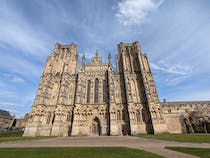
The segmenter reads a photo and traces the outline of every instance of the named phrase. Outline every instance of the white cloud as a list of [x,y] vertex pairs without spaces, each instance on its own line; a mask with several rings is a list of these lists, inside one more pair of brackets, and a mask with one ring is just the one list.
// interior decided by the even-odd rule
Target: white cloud
[[181,75],[181,76],[167,77],[165,77],[164,83],[165,81],[166,85],[171,86],[176,86],[186,80],[192,76],[189,75]]
[[47,46],[49,43],[49,36],[39,30],[35,29],[25,18],[23,15],[21,15],[19,11],[13,8],[6,3],[2,3],[1,5],[0,12],[1,16],[0,21],[0,30],[1,34],[0,35],[0,39],[1,45],[5,45],[4,44],[17,48],[26,54],[31,54],[40,57],[44,56],[49,50],[48,51]]
[[[6,70],[11,73],[5,73],[0,75],[1,76],[3,75],[4,78],[8,79],[9,82],[13,77],[18,76],[16,77],[27,78],[31,78],[33,82],[35,78],[36,79],[39,78],[40,75],[42,70],[42,65],[39,65],[33,62],[27,60],[18,56],[10,55],[9,53],[4,55],[4,60],[0,60],[0,67],[6,69]],[[8,63],[12,63],[13,64],[8,64]],[[36,81],[37,83],[37,80]]]
[[17,83],[24,83],[26,81],[22,78],[17,76],[15,76],[9,81]]
[[160,78],[161,84],[163,84],[169,86],[176,86],[186,80],[193,76],[193,66],[189,65],[186,65],[178,63],[168,63],[163,60],[160,61],[156,63],[150,63],[151,68],[156,71],[158,71],[159,77],[161,74],[161,80]]
[[149,13],[153,11],[159,7],[163,2],[163,0],[124,0],[120,2],[119,2],[116,8],[114,9],[117,9],[117,13],[115,14],[118,19],[122,24],[127,25],[140,24],[144,23]]
[[0,107],[23,107],[24,105],[11,102],[0,102]]
[[160,62],[159,64],[153,63],[150,64],[152,69],[160,71],[171,74],[184,75],[189,75],[192,71],[192,67],[187,65],[183,65],[177,64],[171,65],[167,64],[164,62]]
[[2,75],[0,75],[8,81],[15,83],[24,83],[25,81],[22,77],[15,75],[17,74],[7,73],[2,73]]
[[0,97],[7,97],[12,96],[12,92],[6,91],[4,92],[0,92]]

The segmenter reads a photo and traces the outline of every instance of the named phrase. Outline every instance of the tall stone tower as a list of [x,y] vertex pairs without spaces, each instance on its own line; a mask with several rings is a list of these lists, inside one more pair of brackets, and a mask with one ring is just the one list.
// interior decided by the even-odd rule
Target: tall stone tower
[[76,91],[77,71],[78,57],[77,46],[74,44],[69,45],[65,45],[55,44],[54,50],[51,56],[47,59],[45,67],[41,77],[40,82],[30,116],[29,121],[25,129],[24,134],[26,136],[46,135],[67,136],[70,131],[71,133],[72,120],[72,116]]
[[[152,73],[149,64],[148,59],[146,55],[142,53],[141,48],[139,42],[135,42],[131,44],[124,44],[122,43],[118,44],[118,54],[116,60],[118,72],[121,78],[123,86],[125,90],[122,97],[125,98],[124,103],[126,107],[126,111],[128,111],[126,120],[127,124],[127,128],[129,128],[131,134],[142,133],[140,132],[147,133],[156,133],[167,132],[167,127],[163,118],[155,85]],[[142,119],[144,123],[138,123],[138,119]],[[140,116],[143,118],[138,118]],[[147,131],[142,131],[144,129]]]

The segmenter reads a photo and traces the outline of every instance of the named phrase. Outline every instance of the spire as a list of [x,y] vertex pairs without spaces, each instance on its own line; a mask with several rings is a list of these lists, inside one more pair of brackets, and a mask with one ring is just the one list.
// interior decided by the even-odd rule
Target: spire
[[96,50],[96,58],[98,58],[98,50]]
[[111,66],[111,55],[112,54],[108,53],[108,61]]
[[82,65],[84,68],[85,64],[85,54],[83,54],[82,59]]
[[96,56],[94,57],[92,57],[91,62],[92,60],[92,65],[102,65],[102,57],[99,57],[98,54],[98,50],[96,50]]

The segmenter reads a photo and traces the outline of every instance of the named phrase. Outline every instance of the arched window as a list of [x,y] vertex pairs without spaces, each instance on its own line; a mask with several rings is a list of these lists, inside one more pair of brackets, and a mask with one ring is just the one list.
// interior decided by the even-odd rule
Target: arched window
[[91,82],[92,81],[88,80],[87,89],[87,103],[90,103],[90,90]]
[[106,94],[107,90],[106,92],[107,89],[106,84],[106,80],[103,80],[103,101],[105,104],[106,100]]
[[140,112],[138,110],[136,113],[136,121],[139,122],[140,122]]
[[95,85],[94,98],[94,103],[98,103],[98,87],[99,81],[96,77],[95,81]]
[[117,111],[117,120],[121,120],[121,115],[120,111]]

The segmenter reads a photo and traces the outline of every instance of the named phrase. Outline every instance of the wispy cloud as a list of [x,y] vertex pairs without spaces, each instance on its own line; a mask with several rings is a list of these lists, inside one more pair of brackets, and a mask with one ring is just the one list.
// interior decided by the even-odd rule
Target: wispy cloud
[[170,64],[163,60],[161,60],[156,63],[152,62],[150,65],[153,71],[156,71],[158,76],[160,76],[160,78],[158,82],[159,84],[167,86],[176,86],[182,83],[191,77],[192,77],[193,73],[193,66],[191,65],[182,64],[178,63],[170,63]]
[[117,6],[115,7],[114,7],[117,11],[115,15],[122,24],[126,25],[141,24],[145,22],[148,15],[148,14],[156,9],[162,4],[163,0],[124,0],[120,2],[119,2]]
[[186,66],[178,64],[176,64],[170,65],[164,62],[159,62],[158,64],[154,63],[150,63],[150,66],[155,70],[161,71],[167,73],[181,75],[185,75],[189,74],[188,75],[192,72],[193,68],[192,67],[188,65],[189,66],[184,65]]
[[0,12],[1,16],[0,21],[0,33],[1,31],[0,37],[0,41],[1,43],[9,45],[20,50],[22,50],[23,53],[27,54],[31,54],[36,56],[39,57],[43,56],[43,52],[47,52],[47,41],[49,40],[44,32],[40,32],[40,30],[38,30],[32,27],[30,23],[28,23],[24,17],[20,13],[17,9],[13,8],[12,5],[9,5],[9,1],[8,3],[2,3],[1,5]]
[[13,77],[10,81],[16,83],[24,83],[25,81],[23,78],[17,76]]
[[[166,76],[164,80],[165,85],[170,86],[178,86],[176,85],[180,84],[190,78],[192,76],[185,74],[187,75],[182,75],[176,76],[178,75],[174,76],[169,76],[171,77],[167,76],[169,77]],[[162,83],[163,85],[163,82]]]
[[[30,78],[32,82],[35,79],[39,78],[42,70],[41,64],[37,64],[36,62],[28,60],[17,55],[9,54],[9,53],[4,55],[4,59],[1,59],[0,66],[0,67],[5,69],[8,73],[4,73],[1,75],[0,76],[4,75],[3,78],[7,78],[9,82],[10,80],[11,82],[12,78],[17,78],[15,77],[22,78],[24,81],[25,79],[23,78]],[[8,64],[8,63],[12,63],[13,64]]]
[[24,83],[25,81],[26,80],[21,77],[11,73],[2,73],[2,75],[1,76],[7,80],[7,81],[15,83]]
[[12,96],[13,93],[8,91],[3,91],[5,92],[0,92],[0,97],[7,97]]
[[0,102],[0,107],[24,107],[26,105],[19,104],[12,102]]

